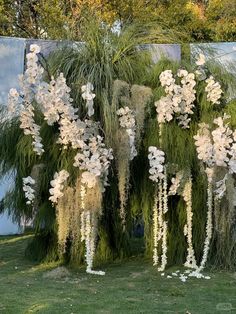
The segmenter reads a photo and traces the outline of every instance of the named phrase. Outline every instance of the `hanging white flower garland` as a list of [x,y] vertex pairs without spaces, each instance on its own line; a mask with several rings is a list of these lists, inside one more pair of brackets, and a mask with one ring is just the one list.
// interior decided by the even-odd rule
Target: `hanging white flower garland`
[[34,98],[34,93],[35,89],[39,83],[43,73],[43,68],[37,63],[38,59],[37,55],[40,51],[40,47],[36,45],[30,45],[30,53],[26,54],[27,61],[26,66],[26,70],[24,74],[19,76],[19,79],[21,90],[19,94],[16,89],[11,89],[8,96],[8,108],[11,118],[19,114],[20,118],[20,126],[23,130],[25,135],[31,135],[33,139],[32,146],[33,144],[33,149],[39,157],[44,151],[42,141],[40,134],[40,127],[35,123],[34,118],[34,108],[31,103]]
[[[102,138],[98,133],[98,123],[91,120],[82,121],[78,118],[77,111],[72,104],[73,100],[70,96],[70,88],[67,86],[65,77],[62,72],[55,80],[52,76],[50,83],[45,82],[42,78],[44,70],[38,63],[39,60],[37,54],[40,54],[40,47],[36,45],[30,45],[30,51],[26,57],[27,60],[25,73],[19,77],[21,90],[19,94],[14,88],[10,90],[8,98],[8,106],[11,117],[15,116],[19,114],[20,126],[23,130],[25,135],[31,135],[33,138],[33,150],[40,156],[44,151],[40,134],[40,127],[34,122],[34,111],[33,102],[37,102],[39,110],[41,110],[48,125],[51,126],[56,123],[59,125],[59,137],[57,142],[66,149],[70,146],[78,151],[75,157],[74,166],[78,167],[82,170],[81,191],[81,240],[85,241],[88,272],[99,274],[104,273],[92,271],[92,264],[95,248],[97,229],[97,214],[85,212],[85,207],[84,200],[88,189],[94,188],[95,184],[101,183],[104,192],[105,188],[108,184],[108,171],[112,158],[113,160],[112,150],[106,148]],[[64,185],[69,175],[68,171],[62,170],[55,173],[54,178],[51,182],[50,195],[49,200],[57,206],[58,201],[63,195]],[[93,101],[96,95],[92,93],[94,88],[91,83],[82,86],[82,97],[86,102],[89,117],[94,114]],[[29,205],[34,199],[33,190],[29,185],[25,184],[24,188]],[[132,131],[130,134],[130,143],[135,142]]]
[[[199,129],[197,133],[194,137],[199,160],[201,160],[206,166],[206,172],[209,178],[211,178],[214,171],[214,167],[222,167],[226,169],[230,173],[236,173],[236,156],[235,152],[236,144],[236,131],[233,132],[229,127],[228,123],[224,123],[231,117],[227,115],[223,115],[225,116],[214,119],[214,124],[218,126],[212,131],[210,131],[210,125],[203,123],[199,124]],[[226,175],[223,179],[216,183],[217,190],[215,190],[217,200],[223,197],[225,190],[225,183],[228,176]]]
[[[196,271],[191,274],[191,276],[201,276],[200,273],[204,268],[207,261],[208,254],[210,247],[210,242],[212,237],[213,221],[212,223],[213,207],[213,188],[215,167],[222,167],[227,169],[229,173],[236,173],[235,144],[235,133],[229,128],[228,123],[224,122],[231,117],[224,115],[224,118],[220,117],[214,120],[214,124],[218,127],[211,132],[209,125],[203,123],[199,125],[199,129],[196,136],[194,136],[196,146],[199,160],[203,161],[206,166],[205,171],[207,175],[208,184],[207,193],[207,213],[206,236],[204,244],[203,256],[199,267],[196,268]],[[216,195],[214,199],[218,200],[222,198],[226,190],[225,182],[226,182],[228,175],[226,174],[223,179],[216,183],[216,188],[214,191]]]
[[[190,176],[184,187],[183,196],[186,203],[187,223],[185,226],[185,234],[188,242],[187,257],[185,266],[196,269],[185,274],[180,274],[180,279],[185,282],[188,276],[194,276],[198,278],[205,277],[200,273],[206,264],[212,233],[212,208],[213,204],[212,185],[210,179],[213,175],[212,167],[216,163],[213,156],[213,151],[216,156],[218,152],[217,165],[223,166],[224,162],[228,162],[232,172],[236,171],[236,144],[232,149],[228,151],[230,143],[229,137],[232,133],[228,128],[224,129],[222,121],[219,120],[213,121],[220,126],[212,135],[214,143],[212,144],[209,138],[209,129],[207,125],[202,125],[203,132],[202,136],[195,136],[198,155],[200,160],[204,160],[207,165],[206,171],[208,175],[208,211],[206,229],[206,237],[204,245],[204,250],[202,260],[199,267],[197,265],[192,240],[192,181]],[[155,104],[157,113],[157,119],[160,125],[173,119],[176,113],[179,124],[182,128],[189,128],[190,119],[189,115],[193,114],[196,89],[194,88],[196,84],[194,73],[189,73],[185,70],[178,70],[177,75],[181,80],[181,85],[176,84],[176,81],[171,70],[166,70],[161,73],[160,77],[160,83],[165,89],[166,96],[161,97]],[[218,104],[221,97],[222,91],[219,83],[215,82],[212,76],[206,81],[207,85],[205,89],[207,96],[207,100],[214,104]],[[179,173],[172,179],[172,183],[168,195],[174,195],[176,194],[184,173]],[[200,68],[195,72],[199,79],[205,79],[205,73],[202,67],[205,63],[205,56],[200,54],[196,63]],[[225,190],[225,183],[227,176],[224,179],[218,182],[216,191],[221,198]],[[158,264],[157,245],[157,229],[154,233],[154,257],[153,255],[154,264]],[[156,198],[155,198],[154,207],[153,224],[156,230],[157,226],[156,220],[157,214]],[[164,198],[162,201],[163,186],[159,192],[159,203],[163,206]],[[158,182],[158,176],[150,178]],[[224,134],[222,144],[222,136],[219,136],[219,131]],[[165,252],[164,245],[165,240],[164,238],[162,250]],[[159,270],[164,270],[165,267],[160,267]],[[228,159],[227,154],[233,157]],[[150,169],[153,174],[157,172]],[[161,219],[160,224],[165,225]],[[164,261],[161,265],[165,265]]]
[[190,175],[189,178],[185,184],[182,195],[184,200],[186,204],[187,222],[185,226],[184,227],[184,233],[187,239],[188,246],[187,251],[187,256],[186,261],[184,265],[187,267],[192,268],[197,268],[195,254],[192,241],[192,220],[193,216],[192,207],[192,179]]
[[158,250],[159,242],[162,241],[161,247],[162,249],[161,261],[161,265],[158,267],[158,271],[162,271],[165,269],[167,262],[167,221],[164,220],[164,214],[168,211],[168,207],[167,200],[168,202],[167,183],[167,175],[166,168],[164,165],[165,159],[165,155],[163,151],[154,146],[150,146],[148,150],[149,152],[148,156],[149,162],[149,177],[153,182],[158,183],[158,191],[155,191],[154,199],[153,214],[153,265],[158,265],[159,261],[158,256]]

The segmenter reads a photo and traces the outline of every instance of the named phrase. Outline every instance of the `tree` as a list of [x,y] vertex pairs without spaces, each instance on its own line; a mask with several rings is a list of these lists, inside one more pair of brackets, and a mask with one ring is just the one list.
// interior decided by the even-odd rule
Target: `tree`
[[206,10],[206,15],[209,25],[209,27],[212,33],[212,39],[216,41],[235,41],[236,37],[236,2],[228,0],[210,0],[208,6]]
[[7,35],[21,37],[44,38],[50,38],[54,39],[59,38],[66,38],[69,33],[69,20],[64,1],[58,0],[42,0],[38,1],[34,0],[21,0],[13,1],[1,0],[0,5],[0,15],[1,35]]

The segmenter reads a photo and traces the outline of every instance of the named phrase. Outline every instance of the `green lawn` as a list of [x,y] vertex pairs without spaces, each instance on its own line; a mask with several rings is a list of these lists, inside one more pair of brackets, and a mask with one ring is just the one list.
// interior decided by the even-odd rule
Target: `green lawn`
[[[169,279],[163,278],[151,264],[151,262],[136,257],[125,262],[107,265],[101,268],[107,272],[104,277],[87,275],[84,268],[74,271],[70,270],[69,276],[62,278],[49,278],[44,276],[52,269],[58,266],[57,264],[46,264],[36,265],[24,258],[24,249],[30,236],[22,236],[20,237],[0,237],[0,313],[20,314],[25,313],[53,313],[57,314],[88,313],[119,313],[123,314],[130,313],[178,313],[205,314],[236,313],[236,274],[223,272],[211,273],[212,280],[191,278],[184,284],[177,278]],[[170,273],[176,269],[170,269]]]

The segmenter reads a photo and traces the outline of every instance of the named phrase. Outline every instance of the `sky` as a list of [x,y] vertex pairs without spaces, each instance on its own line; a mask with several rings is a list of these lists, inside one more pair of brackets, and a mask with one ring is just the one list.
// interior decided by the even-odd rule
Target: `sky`
[[[0,62],[1,66],[0,77],[0,104],[5,105],[7,101],[7,97],[9,89],[18,87],[18,75],[23,73],[24,61],[25,41],[24,39],[4,38],[0,38]],[[7,234],[11,234],[18,233],[19,229],[17,225],[13,223],[6,213],[5,214],[0,215],[0,235]],[[13,183],[13,179],[6,179],[1,181],[0,182],[0,201],[8,189]]]

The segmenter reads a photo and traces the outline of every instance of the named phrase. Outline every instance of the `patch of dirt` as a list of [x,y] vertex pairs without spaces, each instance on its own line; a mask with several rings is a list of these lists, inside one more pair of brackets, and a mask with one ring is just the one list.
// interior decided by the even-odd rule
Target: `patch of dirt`
[[133,272],[129,275],[133,278],[137,278],[144,275],[145,274],[149,273],[149,271],[147,270],[140,272]]
[[43,278],[52,279],[65,279],[69,277],[70,275],[70,273],[65,267],[61,266],[63,267],[58,267],[43,274]]
[[129,288],[135,288],[135,284],[131,282],[128,282],[127,285]]

